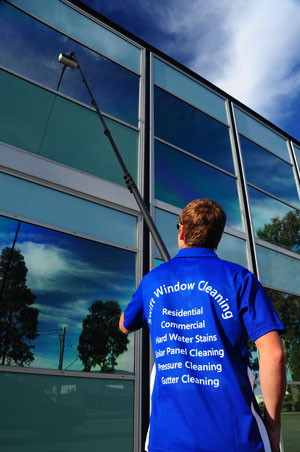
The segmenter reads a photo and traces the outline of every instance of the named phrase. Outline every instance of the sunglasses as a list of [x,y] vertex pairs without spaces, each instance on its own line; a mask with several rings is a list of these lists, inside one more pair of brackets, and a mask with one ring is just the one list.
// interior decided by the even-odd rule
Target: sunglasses
[[177,224],[176,222],[177,230],[179,230],[179,228],[183,226],[180,222],[177,222]]

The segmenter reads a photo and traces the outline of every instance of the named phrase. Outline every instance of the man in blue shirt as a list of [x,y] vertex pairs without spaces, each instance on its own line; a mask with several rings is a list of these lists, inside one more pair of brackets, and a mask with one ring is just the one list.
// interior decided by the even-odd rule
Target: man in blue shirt
[[[151,379],[151,407],[150,426],[146,443],[146,451],[155,452],[278,452],[280,436],[280,412],[285,389],[285,376],[284,353],[277,331],[284,328],[262,286],[253,274],[239,265],[219,259],[215,252],[224,230],[226,219],[224,211],[215,201],[203,199],[193,201],[184,208],[179,217],[178,236],[179,253],[170,261],[156,268],[144,277],[120,319],[120,329],[127,334],[149,324],[155,363]],[[253,393],[252,375],[249,368],[248,345],[248,334],[259,350],[260,381],[265,407],[265,413],[263,421]]]

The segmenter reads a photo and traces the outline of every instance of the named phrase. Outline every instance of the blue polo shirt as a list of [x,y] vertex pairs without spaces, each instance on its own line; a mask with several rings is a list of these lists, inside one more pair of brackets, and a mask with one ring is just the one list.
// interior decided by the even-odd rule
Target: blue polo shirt
[[155,363],[151,380],[151,407],[150,426],[146,445],[148,452],[270,452],[270,446],[253,392],[248,355],[248,334],[253,341],[268,332],[284,328],[262,286],[253,274],[239,265],[219,259],[212,250],[204,248],[184,248],[170,261],[159,266],[144,277],[124,313],[124,326],[129,330],[136,330],[147,324],[150,330]]

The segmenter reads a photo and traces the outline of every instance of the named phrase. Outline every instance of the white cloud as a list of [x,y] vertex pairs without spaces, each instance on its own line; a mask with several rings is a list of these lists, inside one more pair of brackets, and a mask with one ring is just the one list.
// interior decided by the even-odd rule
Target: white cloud
[[[25,262],[28,269],[27,282],[32,291],[40,291],[49,292],[53,291],[70,293],[77,290],[76,285],[76,278],[84,278],[88,281],[96,280],[102,277],[107,278],[116,277],[115,273],[101,269],[87,262],[75,258],[70,251],[51,245],[40,243],[35,243],[29,241],[19,244],[18,247],[24,256]],[[66,278],[72,278],[73,282],[73,287],[66,283]]]
[[257,1],[239,0],[209,0],[192,0],[185,2],[178,0],[169,0],[167,5],[161,2],[151,2],[147,0],[142,4],[162,31],[172,39],[167,40],[162,50],[189,67],[256,111],[274,121],[288,114],[280,108],[283,99],[286,110],[288,103],[300,93],[300,55],[299,51],[300,33],[300,2],[293,0],[261,0]]

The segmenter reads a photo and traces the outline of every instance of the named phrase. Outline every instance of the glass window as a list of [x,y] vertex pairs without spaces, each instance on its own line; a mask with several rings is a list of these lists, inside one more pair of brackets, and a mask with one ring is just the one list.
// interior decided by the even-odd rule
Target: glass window
[[206,112],[227,124],[228,122],[225,106],[225,102],[224,99],[214,93],[185,75],[159,60],[154,58],[154,83],[155,83],[170,92],[192,104],[196,107]]
[[[61,52],[66,53],[74,51],[93,94],[101,110],[124,121],[136,126],[138,125],[139,87],[139,77],[131,72],[112,62],[30,17],[5,2],[0,2],[0,27],[1,31],[0,52],[0,64],[9,69],[33,80],[51,89],[57,89],[59,80],[63,65],[58,62],[58,56]],[[63,76],[59,91],[73,98],[91,106],[91,101],[79,71],[67,67]]]
[[138,73],[140,72],[140,50],[135,46],[100,25],[77,12],[72,8],[61,2],[56,0],[48,0],[46,3],[39,0],[12,0],[11,2],[23,8],[51,25],[90,47]]
[[255,234],[259,238],[296,252],[300,249],[300,239],[299,235],[300,225],[300,212],[278,201],[251,187],[248,187],[248,191],[250,202],[252,218]]
[[[59,162],[85,172],[121,185],[126,186],[120,165],[107,138],[103,132],[103,128],[96,113],[73,102],[55,95],[43,89],[10,74],[0,70],[0,88],[1,92],[0,115],[0,140],[10,144]],[[108,126],[130,173],[136,179],[138,152],[138,132],[115,121],[107,119]]]
[[[276,309],[281,320],[286,328],[286,332],[281,336],[286,355],[287,375],[288,381],[300,381],[300,361],[299,356],[300,334],[300,296],[295,295],[270,289],[266,289],[266,290]],[[299,410],[300,412],[300,405]]]
[[283,404],[283,408],[281,413],[282,433],[284,448],[284,452],[296,452],[299,446],[300,442],[300,433],[299,429],[300,419],[300,385],[288,385],[286,389],[285,398]]
[[2,450],[18,452],[32,451],[47,452],[56,450],[67,452],[97,450],[113,452],[133,452],[133,416],[134,382],[124,380],[79,378],[60,376],[17,374],[6,372],[0,372],[1,400],[0,422],[1,426],[0,437]]
[[[28,366],[38,368],[72,370],[83,370],[87,372],[101,372],[134,373],[134,337],[128,337],[120,332],[118,325],[120,315],[130,300],[135,288],[135,253],[22,222],[17,235],[14,247],[5,245],[0,254],[1,317],[0,340],[0,364],[10,366]],[[1,223],[1,236],[8,235],[7,244],[11,233],[11,225],[6,232],[5,224]]]
[[164,140],[218,166],[234,174],[234,169],[228,128],[219,122],[159,88],[155,86],[155,110],[154,114],[155,124],[155,136]]
[[[178,215],[159,209],[155,209],[155,222],[159,232],[166,246],[171,257],[173,257],[177,254],[178,250],[178,231],[176,225],[178,221]],[[155,249],[155,255],[159,257],[161,256],[156,246]]]
[[237,123],[238,131],[244,135],[248,137],[257,143],[262,146],[283,158],[290,161],[286,140],[280,136],[275,133],[270,129],[265,126],[237,108],[235,108],[235,115]]
[[298,163],[299,169],[300,167],[300,148],[294,145],[294,146],[296,157]]
[[243,266],[243,267],[248,268],[248,265],[246,249],[246,244],[245,240],[236,237],[228,234],[224,233],[220,242],[218,248],[216,252],[218,256],[222,259],[228,260],[236,263]]
[[[4,174],[0,174],[0,183],[2,191],[6,196],[1,196],[0,206],[0,210],[23,217],[34,220],[70,231],[118,244],[125,247],[136,249],[136,226],[137,218],[115,210],[38,185]],[[122,235],[120,232],[120,225],[122,225]]]
[[[172,258],[178,253],[178,231],[176,225],[178,219],[178,215],[159,209],[155,209],[155,221],[162,238]],[[222,259],[226,259],[248,268],[245,241],[231,235],[224,233],[217,249],[217,255]],[[156,247],[155,255],[159,257],[160,255]],[[162,260],[156,259],[158,265],[162,263]]]
[[300,259],[294,258],[264,247],[259,245],[256,246],[257,251],[258,261],[261,278],[262,283],[268,286],[283,290],[289,292],[300,293]]
[[241,215],[240,211],[236,180],[220,171],[216,170],[201,162],[157,141],[155,144],[155,194],[156,198],[173,205],[182,208],[191,201],[198,198],[210,198],[220,203],[224,209],[227,215],[227,226],[238,229],[242,229]]
[[292,166],[278,158],[242,136],[240,136],[241,145],[247,180],[247,181],[280,198],[290,203],[300,207],[299,197],[296,186]]

